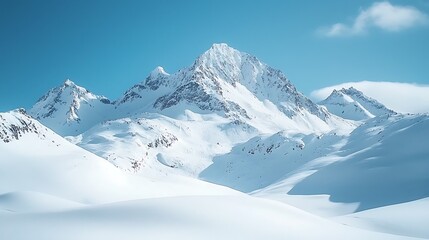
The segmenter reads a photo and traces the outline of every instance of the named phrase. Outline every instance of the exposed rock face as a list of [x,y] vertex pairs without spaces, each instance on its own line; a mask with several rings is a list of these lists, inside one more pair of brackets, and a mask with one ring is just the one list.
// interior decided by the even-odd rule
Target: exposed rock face
[[45,138],[44,133],[45,129],[33,119],[22,109],[18,109],[13,111],[5,113],[0,113],[0,140],[6,143],[16,140],[19,140],[23,135],[32,133],[38,135],[42,138]]
[[149,106],[161,111],[178,105],[182,103],[192,105],[203,111],[223,112],[227,116],[250,118],[247,109],[236,100],[237,95],[241,95],[240,90],[244,89],[260,100],[269,100],[274,104],[285,114],[289,117],[295,116],[305,109],[312,114],[325,121],[329,114],[299,92],[281,71],[274,69],[261,62],[255,57],[249,54],[240,52],[224,44],[214,44],[210,49],[197,58],[194,64],[171,75],[165,72],[163,68],[158,67],[141,83],[137,84],[127,91],[122,98],[118,100],[116,104],[118,109],[133,102],[141,102],[140,106]]
[[53,130],[62,135],[74,135],[80,133],[102,120],[104,115],[106,115],[113,106],[110,100],[102,96],[95,95],[86,89],[77,85],[68,79],[60,86],[52,89],[38,100],[36,104],[30,109],[29,114]]

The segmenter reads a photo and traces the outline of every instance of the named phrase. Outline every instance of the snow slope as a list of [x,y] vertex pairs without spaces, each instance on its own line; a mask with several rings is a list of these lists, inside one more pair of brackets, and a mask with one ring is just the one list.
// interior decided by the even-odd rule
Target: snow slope
[[171,175],[158,176],[151,178],[126,173],[103,159],[69,142],[45,127],[35,120],[19,111],[0,114],[0,124],[3,129],[22,129],[26,126],[31,126],[31,131],[21,131],[18,138],[8,142],[0,141],[0,194],[19,192],[36,192],[82,203],[96,203],[152,197],[203,194],[239,194],[234,191],[194,179]]
[[282,239],[342,238],[353,239],[412,239],[405,237],[372,232],[349,227],[315,216],[290,206],[277,202],[254,198],[223,187],[171,174],[165,174],[154,177],[130,174],[120,170],[108,162],[68,142],[20,110],[8,113],[1,113],[0,124],[3,130],[11,129],[18,137],[10,141],[0,141],[0,239],[115,239],[119,238],[134,239]]
[[341,223],[344,223],[350,226],[359,227],[365,229],[369,229],[373,231],[382,232],[400,235],[417,237],[429,239],[429,233],[428,228],[429,216],[426,210],[429,209],[429,198],[424,198],[419,200],[377,208],[338,217],[335,220]]
[[189,119],[181,120],[171,118],[157,114],[145,114],[131,118],[126,118],[113,121],[109,121],[97,126],[75,138],[68,138],[84,148],[106,159],[114,165],[131,172],[140,172],[146,175],[150,174],[171,173],[195,176],[210,164],[214,156],[228,152],[233,144],[244,140],[256,134],[254,129],[248,126],[232,124],[227,120],[215,114],[202,116],[188,111]]
[[298,183],[290,190],[289,194],[301,195],[328,194],[332,202],[355,202],[359,203],[358,211],[416,200],[429,196],[429,150],[426,143],[427,133],[429,129],[429,116],[425,115],[409,116],[397,115],[395,116],[374,118],[356,129],[351,135],[347,143],[336,155],[341,158],[334,163],[320,169]]
[[[269,186],[253,191],[251,195],[277,200],[297,207],[317,215],[330,218],[335,217],[339,222],[371,230],[416,237],[427,237],[429,233],[424,215],[414,214],[418,211],[426,212],[428,206],[425,201],[429,195],[428,187],[429,183],[429,151],[426,145],[426,134],[429,129],[429,115],[402,115],[398,114],[372,118],[356,129],[348,136],[344,136],[330,144],[334,147],[330,153],[311,159],[292,171],[285,171],[284,175]],[[248,166],[248,172],[258,171]],[[246,173],[243,166],[238,173]]]
[[338,143],[346,137],[334,132],[320,135],[314,134],[290,133],[282,131],[273,135],[258,136],[244,143],[234,146],[231,152],[217,156],[213,160],[213,164],[200,173],[199,177],[204,180],[231,187],[240,191],[249,192],[266,187],[282,179],[286,174],[297,171],[304,165],[317,158],[330,154],[338,149]]
[[245,192],[256,191],[260,195],[280,192],[291,195],[328,195],[331,202],[359,204],[353,211],[358,211],[416,200],[422,198],[429,197],[429,170],[429,150],[426,144],[426,134],[429,130],[429,115],[385,115],[380,117],[372,118],[347,135],[330,134],[326,135],[288,135],[284,133],[280,133],[267,137],[257,137],[240,145],[235,146],[230,153],[216,157],[213,163],[199,175],[202,179],[231,187]]

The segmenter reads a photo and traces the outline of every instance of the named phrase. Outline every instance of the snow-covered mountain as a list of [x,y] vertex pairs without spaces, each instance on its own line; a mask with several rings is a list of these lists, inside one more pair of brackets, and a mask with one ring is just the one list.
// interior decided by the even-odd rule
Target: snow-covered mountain
[[68,79],[60,86],[52,89],[46,94],[38,100],[36,104],[29,110],[29,114],[53,130],[61,135],[77,135],[88,129],[95,124],[105,119],[109,116],[109,112],[113,109],[110,100],[103,96],[99,96],[92,93],[86,89],[77,85]]
[[116,101],[116,108],[125,113],[156,112],[172,117],[183,115],[185,109],[201,114],[214,112],[239,122],[246,123],[258,128],[258,121],[263,118],[265,123],[260,125],[278,125],[278,122],[284,122],[283,126],[289,125],[288,128],[296,128],[316,130],[325,130],[330,128],[341,121],[322,108],[315,104],[297,90],[281,71],[274,69],[263,63],[253,56],[234,49],[225,44],[214,44],[211,48],[201,55],[192,65],[173,74],[166,73],[162,67],[158,67],[142,82],[134,86],[126,92],[122,98]]
[[[36,232],[50,239],[65,235],[51,230],[50,225],[60,226],[60,232],[73,233],[84,226],[91,230],[82,239],[126,237],[133,240],[143,237],[161,239],[176,237],[187,239],[201,239],[211,235],[215,239],[267,239],[339,238],[356,239],[411,239],[415,237],[429,237],[426,225],[427,216],[396,214],[409,207],[423,211],[429,207],[429,170],[426,140],[429,127],[429,115],[400,115],[353,88],[336,90],[318,106],[298,91],[282,72],[266,65],[253,56],[234,49],[225,44],[216,44],[198,57],[192,65],[169,75],[161,66],[154,69],[144,81],[133,86],[114,102],[94,94],[68,80],[62,85],[51,90],[37,102],[28,114],[22,109],[0,114],[0,223],[0,239],[26,239],[27,232]],[[375,231],[363,231],[345,224]],[[207,235],[215,228],[216,234]],[[140,227],[142,222],[149,230]]]
[[[101,97],[89,93],[82,88],[68,82],[63,87],[49,91],[48,96],[54,92],[62,98],[70,95],[77,99],[73,101],[62,101],[64,106],[55,107],[57,115],[42,119],[45,124],[63,135],[74,135],[67,138],[78,145],[108,160],[122,169],[133,171],[141,171],[148,169],[165,172],[170,172],[172,168],[185,174],[196,176],[211,163],[214,156],[227,153],[235,145],[261,134],[272,134],[282,131],[293,133],[322,134],[332,131],[339,132],[350,131],[355,127],[354,123],[331,114],[324,108],[314,103],[298,91],[281,71],[273,69],[249,54],[240,52],[224,44],[215,44],[198,58],[192,65],[173,74],[166,73],[162,67],[158,67],[142,82],[129,89],[122,97],[111,104],[104,104]],[[57,101],[50,103],[55,97],[44,97],[43,106],[58,106]],[[64,111],[67,102],[79,103],[75,110],[68,112]],[[72,121],[62,118],[74,112],[80,113],[76,121]],[[39,116],[40,101],[33,109],[33,115]],[[66,95],[64,88],[73,90]]]
[[125,92],[123,96],[113,102],[102,96],[96,95],[68,80],[62,85],[51,90],[38,101],[28,113],[44,124],[63,136],[75,136],[82,133],[97,124],[109,120],[113,120],[147,112],[152,113],[157,113],[174,118],[186,118],[188,111],[199,114],[215,114],[229,119],[237,124],[245,124],[265,133],[271,133],[286,129],[304,132],[322,132],[329,131],[350,123],[329,113],[325,108],[320,107],[298,91],[281,71],[274,69],[263,63],[253,56],[234,49],[225,44],[214,44],[211,48],[197,58],[193,64],[173,74],[167,74],[161,66],[154,69],[144,81],[137,84]]
[[[162,67],[157,67],[146,80],[130,89],[118,103],[123,104],[139,99],[161,110],[173,107],[182,103],[193,104],[201,110],[218,111],[223,112],[227,115],[236,114],[241,117],[250,117],[234,97],[240,87],[244,88],[261,100],[269,100],[279,106],[284,106],[280,109],[290,117],[296,115],[298,111],[304,109],[325,119],[324,112],[308,99],[297,91],[293,85],[288,81],[284,74],[262,63],[255,57],[246,53],[239,52],[225,44],[214,44],[211,48],[197,58],[193,65],[171,75],[166,73]],[[154,98],[146,92],[157,91],[158,97]]]
[[347,89],[343,88],[339,90],[335,90],[324,100],[318,104],[326,106],[329,112],[346,119],[357,120],[364,120],[378,116],[389,114],[395,114],[395,112],[387,108],[382,104],[375,100],[365,95],[360,91],[352,87]]

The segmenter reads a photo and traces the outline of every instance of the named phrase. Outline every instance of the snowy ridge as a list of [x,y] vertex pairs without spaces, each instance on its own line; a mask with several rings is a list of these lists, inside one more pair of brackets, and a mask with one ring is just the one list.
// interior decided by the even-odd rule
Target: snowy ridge
[[143,114],[130,118],[125,118],[112,121],[107,121],[94,127],[83,134],[76,137],[68,137],[68,139],[82,147],[101,156],[120,168],[128,171],[139,172],[149,175],[155,172],[182,174],[194,176],[212,163],[213,156],[227,153],[236,142],[244,141],[258,133],[254,128],[242,124],[238,125],[216,115],[206,116],[188,112],[188,119],[184,120],[175,119],[158,114]]
[[102,96],[95,95],[86,89],[77,85],[68,78],[61,86],[51,89],[47,94],[40,98],[34,106],[29,110],[29,114],[58,133],[62,135],[78,134],[86,130],[94,124],[104,120],[103,118],[108,114],[108,110],[113,108],[110,102],[110,100]]
[[[168,116],[176,117],[183,114],[184,110],[188,109],[201,114],[215,112],[238,122],[247,123],[254,126],[253,120],[260,118],[270,121],[265,115],[283,115],[283,122],[290,122],[289,128],[301,128],[315,130],[334,128],[339,124],[343,124],[340,119],[332,116],[325,109],[321,108],[296,90],[296,89],[281,71],[276,70],[261,62],[255,57],[249,54],[240,52],[224,44],[214,44],[211,48],[197,58],[193,65],[174,74],[168,74],[160,67],[156,68],[143,82],[136,85],[126,92],[123,97],[116,102],[116,108],[126,115],[134,112],[158,112]],[[297,122],[304,123],[299,127],[295,126]]]
[[173,74],[169,74],[161,67],[155,68],[144,81],[135,85],[124,93],[122,97],[112,103],[107,98],[96,95],[68,80],[62,86],[52,89],[36,103],[29,113],[44,124],[63,136],[70,135],[75,136],[84,132],[95,125],[104,121],[118,119],[140,114],[145,112],[158,113],[174,118],[181,118],[186,117],[186,112],[190,111],[200,114],[210,114],[215,113],[238,124],[247,124],[264,133],[272,133],[286,129],[292,129],[303,132],[325,132],[352,124],[329,113],[326,109],[318,106],[298,91],[282,72],[272,68],[261,62],[255,57],[249,54],[237,51],[225,44],[214,44],[211,48],[201,55],[197,59],[192,65]]
[[243,95],[236,86],[241,85],[260,101],[269,100],[290,118],[297,115],[305,110],[323,120],[329,117],[328,113],[297,91],[282,72],[274,69],[261,62],[255,57],[249,54],[240,52],[224,44],[214,44],[211,48],[197,58],[193,65],[169,76],[161,67],[156,68],[144,82],[136,85],[125,93],[124,97],[118,101],[118,106],[137,99],[145,105],[153,106],[157,109],[162,110],[173,107],[183,102],[196,105],[201,110],[217,111],[224,112],[229,116],[234,116],[244,118],[251,118],[247,108],[238,102],[234,95]]
[[46,137],[45,134],[47,132],[47,128],[43,126],[39,123],[33,119],[26,113],[24,109],[19,109],[5,113],[0,113],[0,142],[9,143],[9,142],[18,140],[24,136],[22,135],[28,134],[32,134],[37,135],[38,138],[43,139]]
[[356,120],[364,120],[378,116],[389,114],[396,114],[395,112],[387,108],[382,104],[375,100],[365,95],[360,91],[352,87],[347,89],[335,90],[324,100],[319,103],[320,104],[326,106],[328,110],[332,113],[336,115],[347,119]]

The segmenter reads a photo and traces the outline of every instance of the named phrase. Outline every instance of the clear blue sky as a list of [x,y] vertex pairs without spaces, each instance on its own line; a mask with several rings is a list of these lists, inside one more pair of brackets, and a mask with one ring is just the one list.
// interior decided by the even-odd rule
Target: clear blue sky
[[[327,28],[335,23],[343,23],[351,26],[359,13],[371,6],[375,2],[367,0],[345,1],[341,0],[333,1],[284,0],[246,1],[217,0],[213,1],[171,1],[161,0],[129,1],[104,0],[100,1],[68,0],[1,0],[0,5],[0,79],[1,83],[0,112],[19,107],[29,108],[41,96],[51,88],[60,85],[67,77],[97,94],[102,94],[114,100],[135,83],[143,80],[158,64],[171,73],[191,64],[195,58],[215,43],[224,42],[237,49],[254,55],[264,62],[283,71],[302,93],[306,94],[318,88],[343,82],[360,80],[429,83],[429,27],[425,24],[393,32],[370,26],[365,33],[331,37],[321,34],[321,28]],[[401,1],[391,0],[392,5],[411,5],[425,14],[429,13],[429,0]]]

